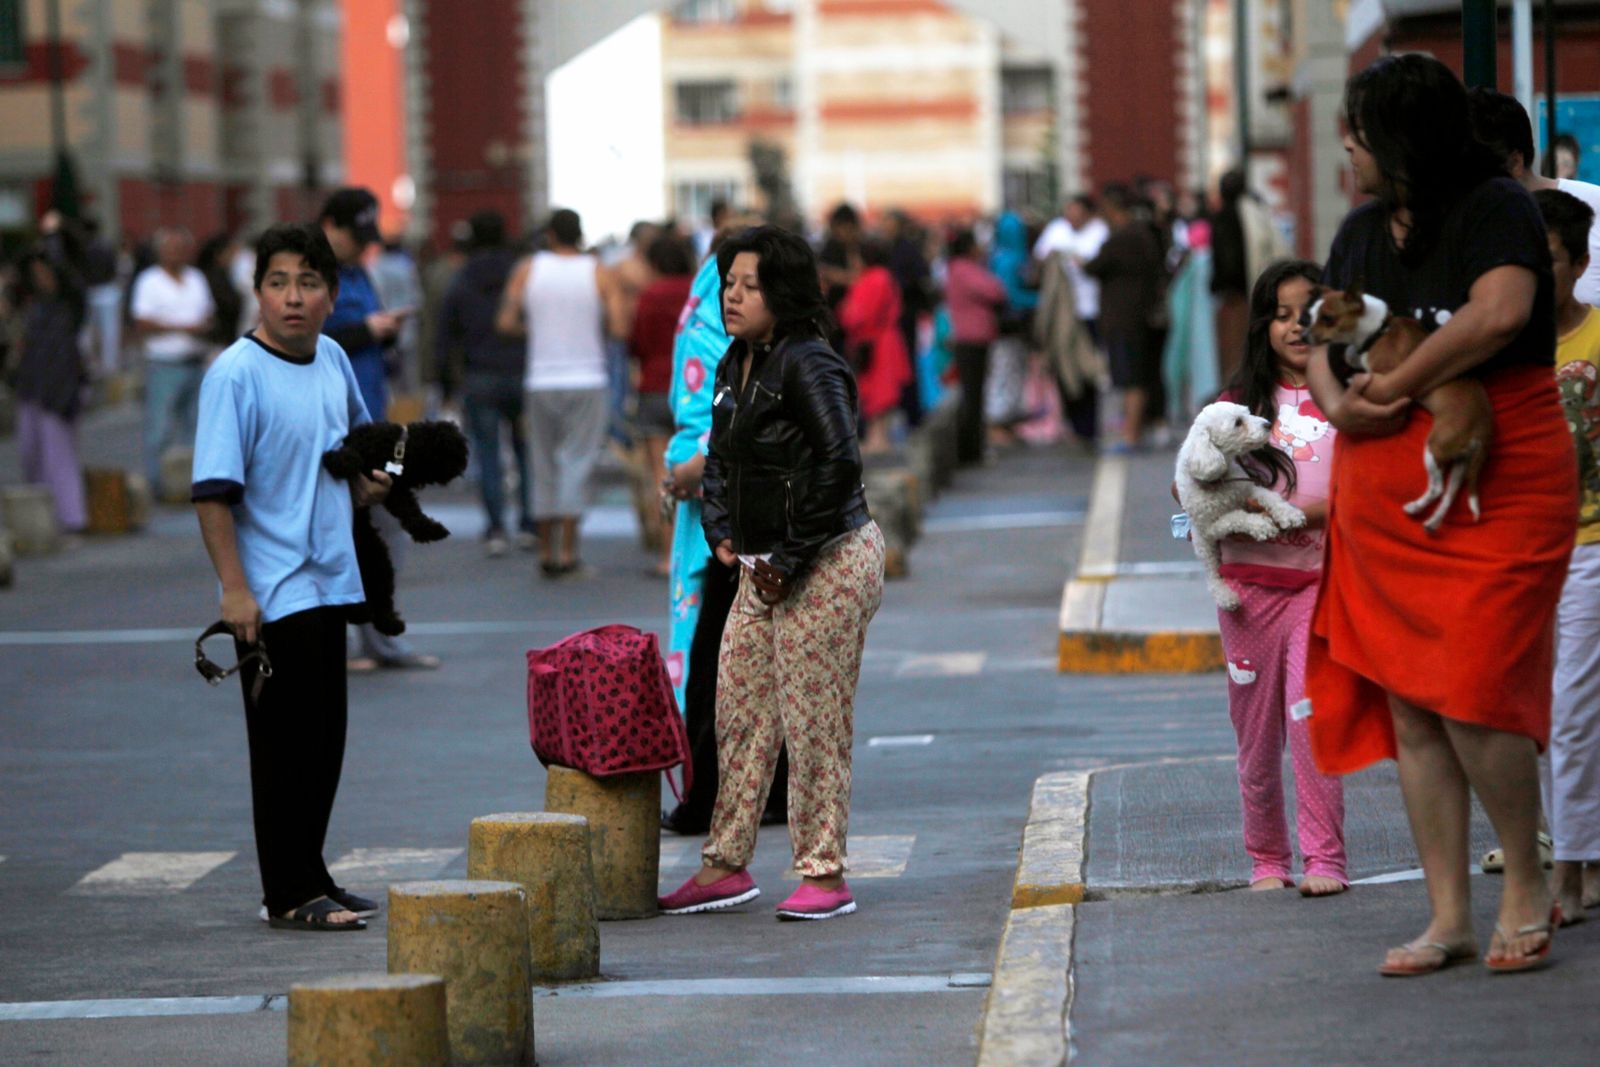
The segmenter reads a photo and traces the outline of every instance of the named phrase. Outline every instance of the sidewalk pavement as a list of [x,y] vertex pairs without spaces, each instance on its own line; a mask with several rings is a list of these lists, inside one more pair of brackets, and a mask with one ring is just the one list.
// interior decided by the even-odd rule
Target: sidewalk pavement
[[[1374,971],[1386,948],[1414,938],[1427,923],[1427,902],[1392,762],[1345,778],[1346,836],[1353,889],[1333,898],[1305,899],[1293,892],[1249,893],[1234,753],[1216,754],[1044,775],[1036,785],[1007,929],[997,963],[979,1064],[1273,1064],[1301,1061],[1329,1064],[1595,1063],[1592,1005],[1600,972],[1600,920],[1559,930],[1548,970],[1499,980],[1474,961],[1413,982],[1384,979]],[[1215,616],[1186,545],[1167,536],[1171,452],[1101,460],[1075,584],[1105,585],[1101,644],[1122,642],[1117,663],[1102,659],[1100,670],[1163,669],[1147,652],[1151,634],[1181,635],[1192,644],[1215,632]],[[1480,949],[1488,948],[1500,886],[1475,868],[1471,884]],[[1474,800],[1471,845],[1474,857],[1495,844],[1490,826]],[[1074,669],[1067,651],[1095,653],[1095,646],[1068,631],[1064,612],[1062,670]],[[1225,699],[1226,675],[1208,678],[1205,714]],[[1292,799],[1292,775],[1285,763],[1285,789]]]

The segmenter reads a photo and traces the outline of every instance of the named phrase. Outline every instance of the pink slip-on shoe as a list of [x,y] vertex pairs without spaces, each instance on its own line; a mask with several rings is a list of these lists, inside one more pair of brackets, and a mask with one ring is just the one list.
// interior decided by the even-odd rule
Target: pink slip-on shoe
[[856,912],[856,904],[846,884],[842,881],[836,889],[826,890],[809,883],[804,883],[777,907],[777,918],[781,920],[822,920]]
[[657,899],[661,912],[668,915],[687,914],[729,908],[752,900],[760,895],[760,891],[747,871],[741,871],[706,885],[697,885],[692,877],[672,893]]

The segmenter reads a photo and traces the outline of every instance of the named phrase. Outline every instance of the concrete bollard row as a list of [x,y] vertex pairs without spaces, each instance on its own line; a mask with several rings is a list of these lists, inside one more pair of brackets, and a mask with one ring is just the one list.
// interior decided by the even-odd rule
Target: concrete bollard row
[[568,768],[552,766],[547,770],[546,811],[583,816],[588,822],[595,892],[595,914],[601,920],[645,918],[656,916],[660,852],[660,773],[655,771],[598,778]]
[[526,896],[521,886],[511,882],[459,880],[404,883],[390,886],[388,901],[388,969],[391,974],[430,974],[442,976],[446,985],[446,1015],[452,1061],[457,1067],[525,1067],[534,1063],[534,1027],[528,959],[529,936]]
[[449,1067],[451,1060],[447,1024],[447,994],[444,979],[430,974],[359,974],[294,985],[290,988],[288,1015],[288,1067]]
[[13,547],[18,555],[51,554],[61,546],[52,493],[45,485],[27,484],[0,488],[0,524],[10,531]]
[[587,820],[582,816],[550,812],[493,814],[472,820],[469,833],[468,878],[518,883],[527,896],[530,974],[535,981],[570,981],[594,978],[599,975],[600,941],[595,905],[595,883]]

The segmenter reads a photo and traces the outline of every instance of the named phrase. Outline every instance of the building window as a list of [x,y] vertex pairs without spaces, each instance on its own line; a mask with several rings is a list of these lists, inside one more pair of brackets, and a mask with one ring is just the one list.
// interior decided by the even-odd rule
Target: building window
[[698,23],[726,23],[735,21],[739,13],[737,0],[683,0],[673,11],[674,19],[681,22]]
[[713,81],[709,82],[680,82],[675,86],[676,116],[678,123],[685,125],[704,125],[730,122],[738,117],[738,110],[736,86],[732,81]]
[[1003,169],[1003,196],[1007,208],[1015,210],[1033,208],[1048,211],[1052,205],[1049,177],[1044,168],[1036,166],[1021,166],[1009,165]]
[[738,202],[741,183],[736,180],[701,180],[697,181],[681,181],[676,183],[674,191],[674,206],[676,215],[682,220],[710,220],[712,202],[720,200],[730,205]]
[[1002,70],[1002,109],[1004,114],[1014,114],[1045,111],[1052,109],[1053,81],[1051,70],[1044,68],[1030,69],[1017,68]]
[[0,0],[0,66],[15,66],[24,64],[26,60],[23,18],[24,0]]
[[794,110],[794,89],[792,77],[783,75],[776,78],[773,83],[772,94],[773,105],[777,110],[790,111]]

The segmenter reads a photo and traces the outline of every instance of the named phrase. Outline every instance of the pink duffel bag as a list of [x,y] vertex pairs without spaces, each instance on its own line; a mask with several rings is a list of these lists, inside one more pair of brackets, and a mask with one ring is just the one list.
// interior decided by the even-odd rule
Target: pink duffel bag
[[[574,634],[547,648],[528,651],[528,723],[533,750],[543,764],[569,767],[597,777],[656,771],[683,765],[684,790],[692,783],[687,732],[676,703],[656,635],[625,625],[610,625]],[[682,797],[676,782],[668,775],[675,796]]]

